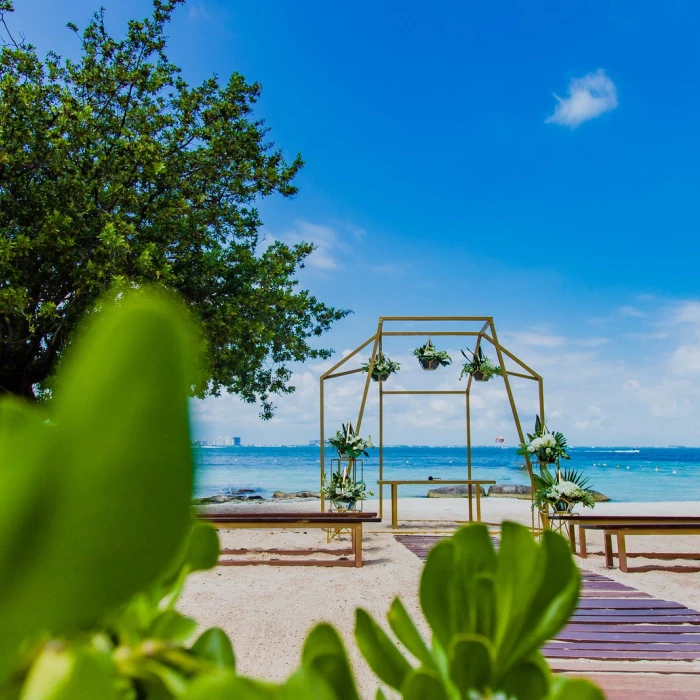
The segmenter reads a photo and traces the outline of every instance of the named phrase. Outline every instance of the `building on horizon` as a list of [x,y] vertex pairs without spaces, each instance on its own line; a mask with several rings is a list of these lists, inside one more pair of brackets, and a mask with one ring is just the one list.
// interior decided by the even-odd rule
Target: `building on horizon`
[[241,446],[241,437],[224,436],[220,436],[216,438],[213,444],[216,446]]

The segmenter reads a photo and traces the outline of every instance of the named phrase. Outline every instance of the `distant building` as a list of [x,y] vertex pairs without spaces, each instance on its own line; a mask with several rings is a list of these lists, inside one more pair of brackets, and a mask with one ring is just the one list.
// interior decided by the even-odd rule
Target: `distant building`
[[193,440],[192,443],[193,446],[200,446],[198,447],[204,446],[208,446],[209,444],[210,443],[206,440]]
[[233,446],[233,438],[229,436],[221,436],[217,437],[214,444],[217,446]]
[[239,437],[233,437],[233,445],[236,446],[241,446],[241,438]]

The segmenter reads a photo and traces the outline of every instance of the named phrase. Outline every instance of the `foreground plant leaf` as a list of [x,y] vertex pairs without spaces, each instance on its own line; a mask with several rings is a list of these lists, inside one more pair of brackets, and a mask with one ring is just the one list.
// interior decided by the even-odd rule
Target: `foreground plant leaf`
[[[367,613],[359,610],[356,634],[360,650],[381,681],[403,693],[404,698],[456,698],[506,697],[510,700],[540,700],[551,697],[564,700],[561,688],[568,687],[565,681],[553,678],[546,661],[539,651],[540,647],[563,627],[576,606],[580,584],[580,574],[572,559],[568,543],[559,535],[549,532],[543,535],[541,544],[536,543],[528,529],[516,523],[503,523],[500,550],[496,553],[486,525],[472,525],[461,529],[450,538],[439,542],[429,553],[421,579],[420,600],[425,617],[433,632],[432,648],[428,648],[401,603],[395,600],[388,616],[393,632],[423,666],[415,671],[393,642]],[[594,685],[583,682],[570,687],[585,700],[599,700]]]
[[[10,659],[20,640],[36,631],[63,631],[89,624],[160,577],[182,547],[190,525],[189,501],[192,487],[192,462],[189,442],[187,397],[192,370],[194,335],[176,303],[155,292],[130,295],[86,329],[64,363],[48,415],[49,426],[32,414],[37,410],[4,403],[0,415],[19,428],[13,437],[2,431],[0,479],[0,659]],[[18,449],[18,438],[27,449]]]
[[342,641],[334,628],[327,624],[322,623],[316,626],[309,634],[304,644],[302,652],[302,667],[309,670],[323,679],[334,693],[338,700],[359,700],[352,673]]

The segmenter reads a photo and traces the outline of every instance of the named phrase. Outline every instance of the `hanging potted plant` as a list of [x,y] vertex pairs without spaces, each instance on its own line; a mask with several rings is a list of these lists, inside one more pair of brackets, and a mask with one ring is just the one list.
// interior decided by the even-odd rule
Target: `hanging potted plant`
[[418,359],[423,369],[431,371],[436,369],[440,366],[446,366],[451,364],[451,359],[446,351],[437,351],[429,338],[425,345],[419,347],[414,350],[414,354]]
[[[393,361],[382,353],[380,352],[375,358],[375,360],[372,372],[372,378],[374,381],[383,382],[387,380],[391,374],[397,372],[400,368],[400,364]],[[361,364],[364,373],[369,371],[370,362]]]
[[493,363],[483,352],[482,348],[479,346],[476,352],[468,351],[471,355],[471,359],[464,351],[460,351],[467,361],[463,365],[460,378],[471,375],[475,381],[487,381],[494,376],[502,376],[503,372],[501,367]]

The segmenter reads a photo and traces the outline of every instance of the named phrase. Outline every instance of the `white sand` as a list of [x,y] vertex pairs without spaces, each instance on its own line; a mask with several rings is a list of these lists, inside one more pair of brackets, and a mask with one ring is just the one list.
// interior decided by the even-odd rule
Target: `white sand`
[[[394,597],[399,595],[419,626],[427,633],[418,602],[418,586],[423,563],[392,537],[389,500],[384,502],[384,522],[365,526],[363,568],[270,566],[222,567],[190,577],[179,609],[199,620],[201,627],[221,626],[232,639],[240,673],[270,680],[282,680],[298,665],[303,641],[310,628],[321,621],[329,621],[339,630],[350,651],[362,697],[372,698],[378,683],[357,652],[352,640],[355,607],[364,607],[385,625],[385,614]],[[667,600],[673,600],[697,609],[700,605],[700,573],[658,571],[626,573],[606,569],[602,554],[602,536],[594,533],[588,537],[589,559],[577,560],[583,568],[603,574]],[[448,532],[456,527],[454,520],[466,520],[466,499],[399,499],[399,532]],[[301,529],[278,532],[259,530],[221,531],[223,547],[344,546],[348,543],[327,545],[322,531]],[[679,503],[606,503],[596,505],[595,514],[700,515],[699,502]],[[486,498],[482,500],[482,520],[495,524],[507,519],[531,524],[530,501],[507,498]],[[628,551],[700,551],[699,537],[629,537]],[[229,509],[319,511],[319,500],[216,506],[217,511]],[[629,565],[698,565],[686,560],[658,561],[634,558]],[[365,510],[377,510],[378,501],[366,501]]]

